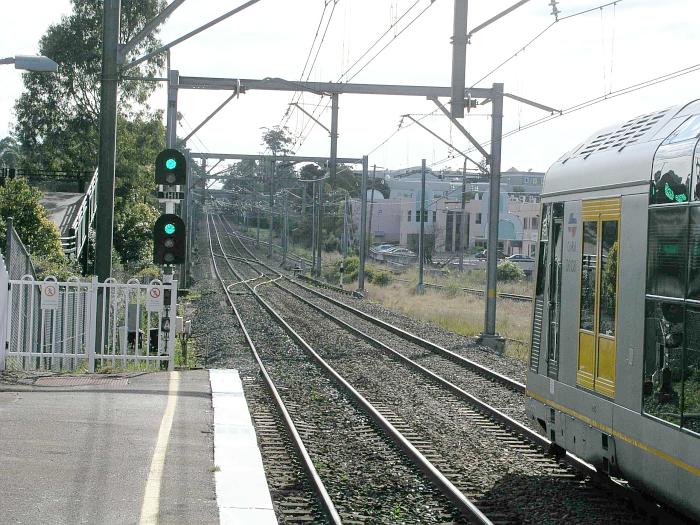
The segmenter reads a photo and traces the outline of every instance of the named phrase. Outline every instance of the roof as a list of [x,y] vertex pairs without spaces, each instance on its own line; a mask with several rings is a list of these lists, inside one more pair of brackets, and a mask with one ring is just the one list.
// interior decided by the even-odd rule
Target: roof
[[700,99],[683,105],[679,105],[642,115],[618,124],[600,130],[557,160],[547,171],[543,186],[543,194],[554,194],[583,191],[643,183],[650,180],[654,156],[659,145],[679,126],[691,115],[700,114]]

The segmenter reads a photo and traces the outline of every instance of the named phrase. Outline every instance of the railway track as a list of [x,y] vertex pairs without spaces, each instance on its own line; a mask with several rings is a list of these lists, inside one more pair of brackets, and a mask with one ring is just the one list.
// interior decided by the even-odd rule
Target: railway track
[[[455,489],[450,494],[449,485],[436,489],[432,475],[439,477],[439,472],[412,450],[408,443],[386,420],[339,376],[333,377],[333,369],[323,368],[322,360],[309,361],[308,356],[315,352],[299,338],[286,337],[278,326],[269,322],[269,311],[264,322],[257,321],[261,337],[268,345],[258,344],[261,369],[270,368],[269,377],[286,377],[280,389],[292,421],[297,421],[298,432],[327,487],[342,523],[386,522],[429,523],[461,522],[459,513],[475,517],[477,523],[490,523]],[[259,298],[255,289],[267,280],[256,271],[238,272],[231,263],[237,261],[224,251],[216,226],[212,222],[212,239],[219,243],[220,250],[215,251],[212,242],[211,253],[214,260],[225,261],[232,278],[226,279],[218,272],[224,290],[245,286],[249,293],[234,295],[240,323],[244,326],[254,318],[262,319],[261,310],[266,309],[266,303]],[[446,498],[458,500],[451,504]],[[337,390],[342,385],[342,394]],[[409,462],[412,453],[415,457]]]
[[[602,487],[620,497],[639,499],[637,494],[623,482],[600,477],[593,468],[568,454],[560,462],[544,455],[552,443],[525,426],[527,422],[520,399],[520,409],[513,409],[512,395],[522,394],[524,387],[519,383],[484,370],[482,366],[478,366],[416,336],[384,322],[288,278],[267,264],[256,259],[254,255],[233,232],[229,230],[238,262],[275,280],[263,293],[277,304],[286,304],[287,319],[313,319],[314,314],[331,321],[346,334],[334,333],[336,344],[349,333],[375,348],[381,349],[394,360],[404,363],[414,374],[409,381],[415,384],[424,383],[423,390],[432,392],[455,418],[477,424],[490,435],[484,439],[496,439],[500,444],[491,441],[493,449],[506,447],[521,457],[525,457],[542,468],[545,475],[557,480],[558,485],[573,487],[573,492],[585,493],[587,499],[598,497]],[[487,501],[486,494],[465,481],[464,473],[454,472],[454,465],[460,464],[460,457],[452,457],[449,452],[436,456],[430,439],[424,437],[432,433],[424,427],[422,435],[414,433],[414,438],[425,450],[427,457],[450,458],[444,466],[437,458],[437,463],[451,473],[456,486],[475,501]],[[297,328],[309,340],[318,342],[318,321],[297,323]],[[604,516],[613,516],[621,523],[641,521],[638,516],[621,515],[614,510],[619,507],[619,500],[610,508],[602,510]],[[379,398],[364,392],[377,405],[385,408],[389,417],[401,417],[386,408],[400,405],[399,400]],[[376,366],[376,356],[364,351],[362,371],[371,370]],[[467,389],[478,392],[503,410],[499,410],[468,392]],[[356,371],[355,382],[359,384],[368,380],[363,374]],[[508,522],[511,518],[497,513],[494,520]],[[497,499],[491,503],[501,509],[504,502]],[[346,346],[357,347],[357,343],[348,340]],[[645,510],[659,510],[653,504]],[[353,359],[357,365],[357,353],[353,353]],[[388,368],[384,374],[393,373]],[[472,406],[465,408],[465,401]],[[496,383],[501,390],[494,389]]]

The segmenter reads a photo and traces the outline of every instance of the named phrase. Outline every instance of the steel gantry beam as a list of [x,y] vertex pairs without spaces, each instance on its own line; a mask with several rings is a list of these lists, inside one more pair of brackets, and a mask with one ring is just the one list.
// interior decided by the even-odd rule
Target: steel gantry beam
[[[268,157],[272,158],[272,155],[256,154],[220,153],[198,152],[194,152],[190,154],[193,158],[217,160],[262,160]],[[280,155],[276,155],[276,160],[280,162],[295,162],[293,163],[308,162],[322,164],[329,162],[330,158],[326,156]],[[348,164],[356,164],[358,165],[362,163],[362,157],[338,157],[335,163]]]
[[[304,91],[322,95],[345,94],[435,97],[450,97],[452,93],[452,88],[448,86],[416,86],[381,84],[365,84],[292,81],[279,78],[245,79],[180,76],[178,88],[183,89],[226,90],[233,90],[239,81],[242,94],[249,90],[284,91]],[[475,98],[491,98],[492,89],[488,88],[471,88],[467,91]]]

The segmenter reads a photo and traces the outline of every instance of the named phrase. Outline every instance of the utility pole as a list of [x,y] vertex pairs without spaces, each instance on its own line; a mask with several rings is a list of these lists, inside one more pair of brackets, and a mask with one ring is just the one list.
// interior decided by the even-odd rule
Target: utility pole
[[268,252],[267,257],[270,258],[272,257],[273,229],[274,221],[273,211],[274,203],[274,173],[276,165],[276,161],[274,159],[267,162],[270,179],[269,190],[269,216],[268,233],[269,231],[268,240],[269,241],[268,248]]
[[463,173],[461,196],[461,214],[460,237],[459,271],[463,274],[464,268],[465,235],[466,228],[467,226],[465,221],[466,219],[465,209],[466,201],[466,159],[465,157]]
[[421,173],[421,193],[420,216],[419,251],[419,271],[417,291],[420,294],[424,293],[424,270],[425,248],[424,237],[425,215],[426,212],[425,207],[425,193],[426,171],[426,160],[422,158]]
[[316,249],[316,208],[317,204],[316,197],[316,182],[312,182],[312,209],[311,226],[312,234],[311,245],[312,263],[312,267],[311,271],[313,276],[315,276],[316,266],[316,255],[315,257]]
[[365,263],[366,255],[366,242],[367,210],[367,189],[368,167],[368,157],[363,155],[363,161],[362,165],[363,169],[361,188],[361,208],[360,231],[360,241],[359,245],[360,257],[360,263],[358,273],[358,291],[362,293],[364,292]]
[[320,179],[318,192],[319,198],[318,210],[317,211],[318,217],[317,219],[318,223],[316,240],[317,246],[317,251],[316,256],[318,261],[316,267],[316,277],[320,278],[322,273],[322,226],[323,204],[324,193],[323,188],[324,184],[323,180]]
[[255,203],[256,217],[256,248],[258,248],[259,250],[260,238],[260,208],[257,202]]
[[492,89],[492,118],[491,141],[490,170],[490,193],[489,197],[487,269],[486,312],[484,330],[477,340],[501,352],[505,348],[505,339],[496,333],[496,304],[497,288],[498,236],[500,193],[502,126],[503,110],[503,99],[504,87],[502,83],[494,83]]
[[99,281],[103,281],[111,276],[111,268],[113,237],[113,221],[115,170],[118,84],[118,66],[117,61],[120,27],[120,0],[105,0],[103,15],[102,75],[101,80],[99,161],[98,174],[96,232],[95,268]]
[[283,254],[282,265],[284,266],[286,263],[288,247],[288,198],[287,193],[285,190],[283,199],[284,211],[283,234]]
[[[112,265],[114,198],[116,150],[118,86],[118,68],[117,59],[119,44],[121,0],[104,0],[103,27],[102,65],[100,109],[100,131],[97,197],[95,259],[95,272],[101,283],[111,277]],[[107,288],[102,288],[97,294],[97,312],[102,312],[96,323],[95,352],[102,353],[103,326],[110,299]]]
[[373,165],[372,182],[372,186],[370,202],[369,215],[368,238],[367,242],[368,244],[367,249],[369,250],[370,245],[372,241],[372,226],[373,208],[375,187],[376,177],[376,165],[377,164]]

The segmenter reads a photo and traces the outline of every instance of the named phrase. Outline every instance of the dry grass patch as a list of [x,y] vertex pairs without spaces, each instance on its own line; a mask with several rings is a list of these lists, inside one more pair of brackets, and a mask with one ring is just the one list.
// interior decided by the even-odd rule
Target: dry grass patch
[[[393,282],[388,286],[382,287],[366,284],[369,298],[391,309],[402,313],[410,317],[431,322],[449,331],[466,336],[476,336],[483,330],[485,302],[482,297],[461,293],[453,293],[450,287],[443,291],[428,288],[422,296],[415,293],[415,283]],[[525,361],[528,355],[530,328],[531,304],[504,300],[499,300],[497,304],[497,332],[509,339],[506,346],[506,354]]]

